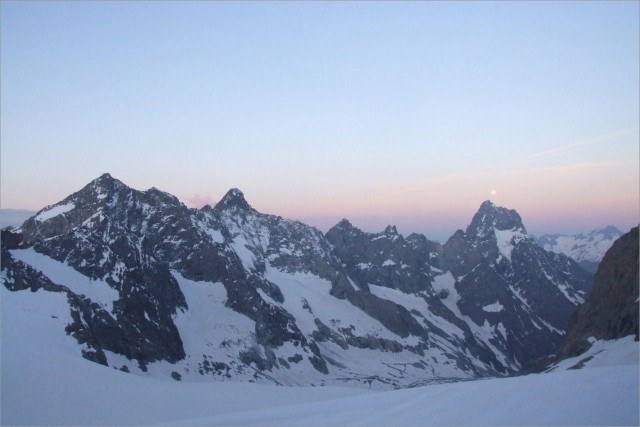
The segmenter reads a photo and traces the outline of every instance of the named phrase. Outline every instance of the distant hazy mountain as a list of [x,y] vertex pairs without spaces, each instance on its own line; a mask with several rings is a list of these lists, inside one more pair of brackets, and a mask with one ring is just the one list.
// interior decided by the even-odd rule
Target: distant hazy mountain
[[598,265],[615,240],[619,238],[622,234],[615,226],[608,226],[604,228],[595,230],[590,232],[573,235],[549,234],[541,236],[536,239],[537,243],[546,250],[567,255],[576,261],[586,270],[594,274]]
[[31,216],[35,214],[35,212],[30,210],[20,209],[0,209],[0,228],[5,228],[9,226],[19,226],[27,219]]
[[405,238],[391,225],[380,233],[365,233],[343,220],[325,234],[303,223],[255,211],[237,188],[230,190],[216,206],[190,210],[175,197],[155,188],[140,192],[105,174],[56,204],[44,208],[25,221],[19,229],[2,230],[2,285],[34,302],[44,295],[52,297],[51,329],[67,334],[70,347],[87,359],[135,374],[178,379],[255,381],[291,385],[349,384],[379,388],[409,387],[428,383],[512,374],[540,356],[555,353],[571,313],[589,292],[592,278],[570,258],[546,251],[534,243],[516,212],[484,202],[465,231],[458,230],[443,246],[415,233]]

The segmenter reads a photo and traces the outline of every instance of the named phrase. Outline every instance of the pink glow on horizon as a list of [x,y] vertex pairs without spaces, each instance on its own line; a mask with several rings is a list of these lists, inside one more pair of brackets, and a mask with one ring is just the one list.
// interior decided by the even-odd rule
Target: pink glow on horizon
[[386,225],[393,224],[406,233],[416,231],[428,234],[432,229],[441,241],[457,229],[465,229],[482,202],[489,199],[500,206],[517,210],[530,233],[534,234],[583,232],[610,225],[623,229],[633,227],[640,219],[639,182],[629,182],[628,176],[638,176],[636,161],[571,164],[537,168],[497,169],[462,175],[449,175],[402,188],[380,188],[332,198],[294,198],[299,203],[283,204],[276,209],[281,216],[305,220],[322,229],[329,228],[342,218],[346,218],[365,231],[382,231]]

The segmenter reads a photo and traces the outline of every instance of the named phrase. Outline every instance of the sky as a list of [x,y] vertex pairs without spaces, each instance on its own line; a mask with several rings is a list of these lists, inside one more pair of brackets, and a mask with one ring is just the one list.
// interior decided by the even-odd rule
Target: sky
[[0,2],[0,148],[1,208],[37,210],[59,201],[105,172],[139,190],[156,187],[173,194],[191,208],[215,203],[231,188],[241,188],[250,204],[260,211],[303,221],[324,231],[345,217],[364,231],[380,231],[392,223],[403,233],[420,232],[440,241],[467,225],[484,199],[518,211],[530,233],[575,233],[612,224],[625,231],[640,221],[639,131],[640,125],[639,2],[170,2],[28,2]]

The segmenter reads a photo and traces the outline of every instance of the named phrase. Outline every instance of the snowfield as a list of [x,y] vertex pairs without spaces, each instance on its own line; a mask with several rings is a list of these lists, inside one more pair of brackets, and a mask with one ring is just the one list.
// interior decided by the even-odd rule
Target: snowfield
[[[2,320],[1,421],[2,425],[638,425],[638,343],[631,337],[609,342],[599,341],[583,356],[561,362],[551,372],[511,378],[461,382],[382,392],[374,392],[362,389],[333,387],[281,387],[248,383],[180,382],[128,374],[81,359],[77,342],[63,332],[63,325],[71,321],[64,294],[45,292],[11,292],[1,285]],[[198,283],[191,283],[197,291]]]
[[44,222],[50,219],[70,211],[76,207],[73,203],[69,203],[69,204],[54,206],[43,211],[35,217],[35,221]]
[[55,283],[64,283],[70,290],[79,295],[84,295],[99,304],[113,315],[113,305],[119,298],[118,292],[102,280],[92,280],[69,266],[37,252],[32,248],[27,249],[17,250],[12,251],[12,254],[15,259],[23,262],[37,269],[50,279]]
[[577,261],[589,261],[599,263],[608,249],[610,248],[616,239],[620,237],[622,233],[614,227],[609,227],[599,230],[594,230],[588,233],[583,233],[575,235],[549,235],[541,236],[540,240],[544,249],[552,252],[565,254]]

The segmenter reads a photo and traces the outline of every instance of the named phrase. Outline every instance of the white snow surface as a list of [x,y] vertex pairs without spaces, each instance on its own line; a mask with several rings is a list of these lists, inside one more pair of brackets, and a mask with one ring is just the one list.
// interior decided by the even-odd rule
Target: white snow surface
[[486,320],[481,326],[475,323],[471,317],[462,314],[457,304],[460,299],[460,295],[455,287],[456,280],[451,272],[447,271],[446,273],[434,277],[433,287],[436,292],[447,291],[448,294],[446,298],[441,298],[442,302],[448,308],[459,318],[465,321],[469,326],[476,338],[483,341],[487,346],[491,348],[500,361],[506,366],[518,367],[513,364],[508,362],[503,349],[498,348],[492,340],[495,338],[506,338],[504,331],[504,327],[501,323],[491,324]]
[[[297,325],[306,336],[310,335],[318,328],[315,322],[316,318],[333,329],[347,328],[356,336],[371,336],[400,342],[409,345],[416,345],[420,339],[411,335],[406,338],[401,338],[390,331],[380,322],[368,316],[363,316],[354,310],[348,301],[335,298],[330,294],[331,282],[309,273],[286,273],[268,265],[264,277],[278,285],[284,297],[284,303],[279,304],[295,317]],[[342,369],[331,365],[329,375],[320,375],[316,383],[322,380],[338,383],[342,381],[346,384],[353,384],[357,382],[344,379],[346,377],[355,377],[366,378],[373,372],[394,374],[397,369],[389,366],[405,365],[406,383],[411,382],[412,372],[416,381],[428,374],[423,370],[410,365],[418,360],[413,352],[403,351],[399,353],[381,352],[351,346],[346,350],[331,342],[318,342],[321,353],[347,368]],[[435,368],[441,376],[461,378],[467,376],[455,367],[451,368],[447,365],[440,365]],[[298,377],[298,382],[310,384],[311,378],[305,380],[302,372]],[[373,388],[382,386],[374,381]],[[440,355],[434,351],[434,357]]]
[[75,339],[65,335],[60,326],[70,321],[64,294],[45,292],[10,292],[2,285],[2,425],[351,425],[638,425],[638,344],[631,339],[596,343],[592,349],[596,356],[580,370],[564,370],[561,365],[554,372],[513,378],[444,384],[385,392],[372,392],[360,389],[332,387],[280,387],[247,383],[187,382],[140,377],[95,364],[77,357]]
[[494,227],[495,238],[496,236],[497,245],[501,255],[511,262],[511,257],[512,251],[515,245],[521,240],[525,237],[522,231],[516,230],[499,230]]
[[[158,378],[170,378],[172,372],[179,373],[185,382],[230,381],[254,381],[264,383],[276,383],[288,386],[313,386],[340,385],[378,389],[391,389],[394,383],[405,386],[471,378],[470,374],[460,369],[450,358],[451,344],[434,335],[434,345],[421,356],[408,350],[397,352],[382,352],[350,345],[347,349],[332,341],[318,341],[317,346],[328,361],[329,373],[324,375],[313,368],[309,360],[311,353],[292,344],[287,344],[271,349],[278,358],[289,360],[297,354],[304,356],[302,360],[287,367],[275,367],[258,378],[253,378],[254,368],[237,364],[238,353],[251,349],[264,355],[264,349],[257,344],[254,332],[256,323],[224,306],[227,298],[225,287],[220,283],[197,282],[184,278],[178,271],[173,271],[187,302],[188,310],[180,310],[176,315],[174,321],[180,333],[187,357],[177,363],[155,362],[148,365],[148,372],[142,372],[135,362],[113,353],[107,353],[108,365],[119,368],[125,364],[131,373]],[[335,331],[348,331],[358,337],[382,338],[395,341],[404,346],[413,346],[419,344],[419,338],[412,335],[402,338],[391,332],[379,321],[355,311],[347,301],[335,298],[330,294],[331,282],[309,273],[286,273],[266,263],[265,278],[277,284],[284,297],[284,303],[277,302],[260,289],[257,290],[267,302],[282,307],[296,319],[296,324],[306,336],[311,336],[318,328],[316,318]],[[423,298],[387,288],[374,287],[375,293],[387,299],[411,306],[442,329],[455,336],[462,337],[463,333],[459,328],[431,314]],[[201,374],[205,357],[210,363],[223,362],[232,368],[232,377],[226,377],[224,373],[212,372]],[[430,361],[429,366],[418,363],[423,359]]]
[[99,304],[112,314],[113,303],[119,299],[118,291],[112,288],[105,282],[101,280],[93,280],[74,269],[68,265],[42,254],[37,252],[32,248],[9,251],[14,258],[27,264],[36,270],[40,271],[54,283],[65,286],[78,295],[83,294],[94,302]]
[[[199,282],[186,279],[176,271],[171,271],[179,284],[189,309],[177,313],[174,322],[179,332],[186,353],[197,356],[211,352],[211,347],[216,348],[221,347],[222,342],[234,342],[242,345],[251,341],[250,332],[255,329],[255,322],[225,306],[227,293],[222,283]],[[186,364],[192,371],[197,371],[197,360]]]
[[237,236],[234,241],[232,241],[230,245],[236,253],[240,259],[245,270],[250,271],[254,269],[254,265],[256,258],[249,248],[247,240],[242,236]]
[[[226,382],[178,382],[128,374],[78,358],[79,345],[69,336],[65,335],[63,325],[71,321],[65,295],[41,290],[35,293],[24,291],[12,292],[1,286],[2,321],[1,420],[3,425],[343,425],[638,425],[638,344],[628,337],[617,341],[597,341],[585,356],[593,356],[580,370],[565,370],[576,363],[572,360],[560,363],[553,372],[512,378],[472,381],[382,392],[336,387],[280,387],[268,385]],[[180,281],[182,286],[203,288],[186,292],[193,297],[212,288],[212,299],[223,296],[214,284]]]
[[500,302],[496,301],[496,302],[482,307],[483,311],[488,312],[498,312],[502,311],[504,307]]
[[[449,322],[445,319],[432,313],[426,300],[420,296],[415,294],[405,293],[399,290],[372,284],[368,284],[371,293],[381,298],[391,301],[404,307],[408,310],[412,310],[416,311],[445,332],[452,335],[462,338],[464,337],[464,331],[457,326]],[[419,323],[422,323],[419,317],[414,316]]]
[[72,202],[67,204],[54,206],[42,212],[35,217],[35,221],[44,222],[50,219],[70,211],[76,207]]
[[553,242],[544,244],[544,249],[552,252],[564,254],[579,262],[582,261],[599,262],[604,256],[606,252],[612,245],[619,235],[612,238],[607,238],[602,234],[593,232],[589,234],[573,235],[563,235],[557,236]]
[[202,231],[210,237],[213,243],[224,243],[224,238],[221,232],[220,231],[207,226],[201,222],[200,221],[197,225],[201,231]]

